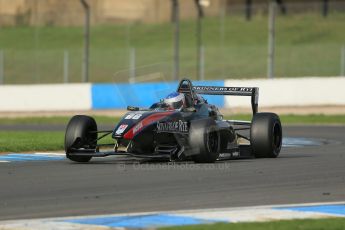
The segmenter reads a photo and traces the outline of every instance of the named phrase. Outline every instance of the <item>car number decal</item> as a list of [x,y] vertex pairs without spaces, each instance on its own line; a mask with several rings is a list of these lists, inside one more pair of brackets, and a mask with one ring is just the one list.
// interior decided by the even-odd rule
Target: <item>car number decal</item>
[[130,113],[132,114],[128,114],[125,118],[126,119],[132,119],[136,120],[140,118],[142,115],[142,113]]
[[123,125],[125,124],[121,125],[120,125],[118,129],[117,129],[115,133],[118,134],[122,134],[128,126],[129,125]]

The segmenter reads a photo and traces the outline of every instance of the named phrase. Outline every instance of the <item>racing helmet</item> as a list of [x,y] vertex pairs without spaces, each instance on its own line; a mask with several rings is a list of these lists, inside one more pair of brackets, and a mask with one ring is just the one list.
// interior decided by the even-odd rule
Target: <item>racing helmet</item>
[[175,92],[171,93],[170,93],[167,97],[163,99],[163,102],[171,108],[174,109],[178,109],[182,108],[185,103],[185,97],[183,93]]

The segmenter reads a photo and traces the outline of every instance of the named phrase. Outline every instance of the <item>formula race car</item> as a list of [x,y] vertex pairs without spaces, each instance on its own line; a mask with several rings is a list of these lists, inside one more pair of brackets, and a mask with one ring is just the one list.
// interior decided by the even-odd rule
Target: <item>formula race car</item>
[[[76,162],[88,162],[93,157],[103,157],[113,155],[126,155],[174,161],[192,160],[198,163],[211,163],[217,160],[250,157],[259,157],[276,158],[279,154],[282,144],[282,129],[280,118],[275,113],[258,113],[258,103],[259,89],[255,87],[251,88],[245,87],[193,86],[191,80],[183,79],[179,84],[176,92],[171,93],[165,98],[146,109],[130,106],[126,107],[128,111],[113,130],[98,131],[96,121],[91,117],[83,115],[77,115],[71,118],[67,126],[65,136],[65,150],[67,158]],[[250,96],[253,115],[252,121],[224,120],[217,107],[208,103],[201,95],[223,95]],[[108,144],[98,144],[99,140],[110,134],[115,142]]]

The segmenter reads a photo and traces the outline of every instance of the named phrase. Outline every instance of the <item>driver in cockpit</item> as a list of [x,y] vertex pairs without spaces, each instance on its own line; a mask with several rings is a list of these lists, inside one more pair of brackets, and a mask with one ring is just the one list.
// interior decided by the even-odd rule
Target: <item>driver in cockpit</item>
[[154,104],[149,108],[151,109],[155,109],[176,110],[180,110],[186,108],[194,107],[195,105],[199,103],[206,102],[202,97],[196,94],[194,96],[194,102],[190,95],[187,95],[183,93],[177,92],[176,91],[171,93],[159,102]]

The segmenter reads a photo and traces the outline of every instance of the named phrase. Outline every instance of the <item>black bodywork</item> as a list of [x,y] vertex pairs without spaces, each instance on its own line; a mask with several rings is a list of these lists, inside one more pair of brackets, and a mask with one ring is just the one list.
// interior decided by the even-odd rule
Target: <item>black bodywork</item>
[[[70,155],[81,156],[102,157],[112,155],[131,155],[137,157],[160,158],[172,160],[186,160],[191,158],[199,152],[194,150],[195,146],[191,146],[191,125],[197,121],[209,120],[217,132],[216,144],[216,148],[219,153],[218,159],[249,157],[253,156],[250,141],[250,136],[251,122],[231,120],[224,120],[222,115],[216,106],[210,104],[201,96],[202,94],[213,95],[225,95],[250,96],[253,114],[254,116],[258,110],[258,88],[238,87],[193,86],[191,81],[187,79],[183,79],[178,86],[177,91],[185,94],[186,104],[184,108],[179,110],[168,110],[162,101],[154,104],[149,109],[143,109],[136,107],[128,106],[127,112],[113,130],[103,131],[94,130],[89,132],[98,133],[97,140],[92,140],[96,145],[91,148],[87,147],[68,149]],[[96,141],[108,135],[111,135],[115,143],[98,145]],[[281,146],[281,135],[279,140],[275,141]],[[100,150],[106,146],[109,150]],[[210,141],[208,148],[212,148]]]

